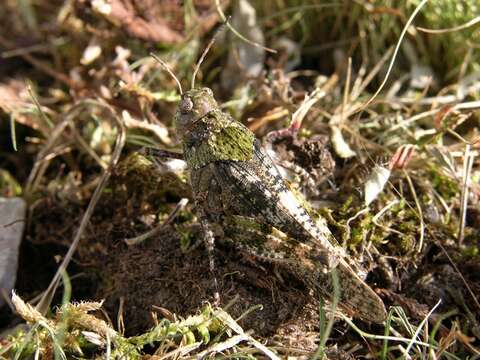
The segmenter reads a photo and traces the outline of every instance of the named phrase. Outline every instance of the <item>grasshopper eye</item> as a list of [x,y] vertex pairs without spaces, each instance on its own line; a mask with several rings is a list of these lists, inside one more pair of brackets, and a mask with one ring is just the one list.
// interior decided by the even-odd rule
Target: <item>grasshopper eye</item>
[[193,104],[192,100],[188,97],[186,97],[182,99],[180,105],[179,104],[180,111],[181,113],[185,114],[189,112],[193,109]]
[[204,90],[209,96],[213,96],[213,91],[209,88],[205,87]]

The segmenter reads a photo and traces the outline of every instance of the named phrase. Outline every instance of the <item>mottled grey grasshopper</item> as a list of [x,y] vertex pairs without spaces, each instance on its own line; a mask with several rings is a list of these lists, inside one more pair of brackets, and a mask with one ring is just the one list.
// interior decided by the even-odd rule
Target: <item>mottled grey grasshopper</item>
[[359,277],[350,264],[352,262],[344,251],[337,243],[326,225],[313,219],[298,197],[290,189],[273,162],[250,130],[219,108],[210,88],[194,88],[194,78],[202,59],[200,59],[193,77],[191,89],[183,93],[179,82],[165,64],[160,61],[177,81],[181,94],[174,121],[176,130],[182,142],[184,159],[187,163],[195,202],[209,250],[213,251],[214,238],[228,242],[240,250],[255,258],[276,264],[301,280],[319,296],[331,298],[333,291],[331,272],[335,268],[340,284],[340,306],[349,313],[368,321],[380,323],[386,319],[386,311],[383,302],[373,290]]

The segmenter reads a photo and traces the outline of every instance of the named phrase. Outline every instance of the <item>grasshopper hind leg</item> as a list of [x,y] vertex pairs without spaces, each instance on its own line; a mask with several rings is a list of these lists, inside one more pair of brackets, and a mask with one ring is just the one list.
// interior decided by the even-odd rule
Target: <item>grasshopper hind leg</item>
[[[274,227],[263,225],[254,219],[240,216],[232,216],[226,220],[224,225],[225,237],[233,245],[249,254],[254,256],[261,260],[277,265],[296,277],[316,292],[317,296],[321,296],[331,299],[334,292],[331,272],[326,270],[322,263],[317,261],[315,255],[315,249],[308,245],[299,242],[287,236]],[[384,304],[378,296],[357,274],[345,260],[341,259],[336,267],[340,288],[340,306],[343,312],[353,315],[369,322],[382,323],[386,317],[386,312]]]

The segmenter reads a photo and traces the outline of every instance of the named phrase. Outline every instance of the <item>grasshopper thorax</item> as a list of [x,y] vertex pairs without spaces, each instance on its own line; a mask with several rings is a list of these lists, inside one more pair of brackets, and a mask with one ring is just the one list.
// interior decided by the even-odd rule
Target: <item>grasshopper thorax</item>
[[183,93],[180,101],[177,107],[175,118],[175,126],[178,132],[182,135],[187,132],[192,125],[200,119],[212,111],[218,108],[218,105],[214,97],[211,89],[205,87],[200,89],[192,89]]

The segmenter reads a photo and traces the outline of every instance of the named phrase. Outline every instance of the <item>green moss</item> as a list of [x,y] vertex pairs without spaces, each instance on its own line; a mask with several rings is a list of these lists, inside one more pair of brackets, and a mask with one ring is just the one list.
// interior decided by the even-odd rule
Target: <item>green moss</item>
[[[21,329],[16,331],[14,335],[8,336],[7,341],[10,348],[7,353],[12,355],[12,357],[21,354],[21,358],[28,358],[34,354],[36,346],[34,342],[34,338],[31,334],[27,334]],[[1,346],[0,350],[7,350],[2,347]]]
[[359,224],[351,230],[351,238],[347,240],[347,243],[354,246],[360,244],[366,239],[369,232],[371,232],[372,228],[373,228],[372,217],[369,213],[367,215],[361,218]]
[[346,200],[343,204],[339,211],[340,211],[341,214],[346,214],[350,212],[352,208],[352,205],[354,200],[354,196],[353,195],[349,195]]
[[0,196],[7,197],[16,197],[22,195],[22,188],[13,176],[6,170],[0,169]]
[[436,169],[432,168],[430,172],[431,181],[432,185],[437,192],[443,197],[447,200],[457,196],[460,190],[457,182],[446,176]]
[[472,245],[473,246],[464,247],[466,248],[462,249],[462,255],[468,258],[474,258],[480,255],[480,250],[478,246]]
[[406,254],[412,251],[415,247],[416,242],[414,234],[408,233],[398,238],[397,242],[397,251],[402,254]]
[[180,236],[180,247],[182,251],[182,252],[186,252],[190,247],[195,237],[193,233],[190,228],[186,228],[182,226],[177,226],[176,229]]

